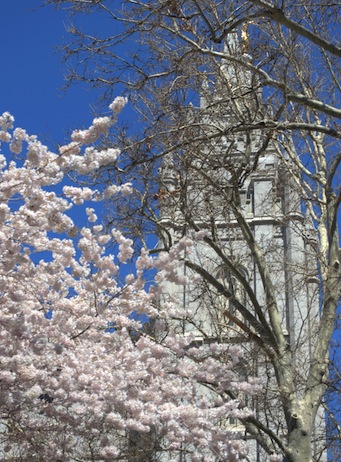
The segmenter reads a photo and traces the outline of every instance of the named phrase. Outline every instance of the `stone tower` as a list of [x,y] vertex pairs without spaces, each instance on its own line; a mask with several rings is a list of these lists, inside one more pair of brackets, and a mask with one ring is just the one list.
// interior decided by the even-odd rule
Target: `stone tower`
[[[194,237],[195,245],[183,270],[184,274],[199,272],[202,277],[197,283],[189,283],[184,287],[168,285],[168,293],[193,314],[190,320],[177,321],[170,328],[195,335],[198,342],[208,343],[214,340],[239,344],[245,350],[251,374],[259,376],[264,382],[266,396],[255,405],[255,413],[275,432],[284,432],[284,417],[276,404],[274,371],[251,339],[255,332],[265,336],[270,335],[259,323],[266,326],[269,315],[267,289],[254,257],[256,241],[271,276],[282,329],[293,354],[297,376],[297,393],[305,386],[304,378],[313,341],[315,320],[319,317],[318,283],[313,249],[315,244],[314,233],[307,213],[302,208],[294,179],[290,175],[286,154],[277,147],[274,132],[260,130],[266,116],[256,78],[240,62],[248,63],[251,59],[235,33],[225,45],[225,53],[238,57],[236,61],[222,62],[214,78],[204,75],[199,107],[193,107],[190,116],[198,130],[187,135],[194,140],[184,152],[166,157],[160,173],[160,227],[164,245],[172,244],[185,235]],[[262,462],[267,460],[259,442],[239,422],[229,422],[249,440],[249,462]],[[322,447],[324,439],[324,418],[321,410],[318,426],[321,433]]]

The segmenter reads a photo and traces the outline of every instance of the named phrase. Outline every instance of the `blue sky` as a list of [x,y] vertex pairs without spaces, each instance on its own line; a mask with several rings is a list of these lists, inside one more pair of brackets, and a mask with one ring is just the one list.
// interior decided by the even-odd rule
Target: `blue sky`
[[72,86],[65,93],[64,89],[66,68],[62,60],[62,53],[56,48],[67,42],[67,33],[65,27],[67,23],[67,18],[65,12],[56,10],[50,6],[42,6],[43,0],[3,0],[1,4],[0,27],[1,42],[0,103],[0,114],[7,110],[16,118],[16,125],[25,129],[31,134],[36,134],[52,148],[54,144],[66,142],[68,132],[74,128],[80,128],[91,123],[92,117],[90,106],[96,102],[96,94],[92,91],[88,91],[85,85]]

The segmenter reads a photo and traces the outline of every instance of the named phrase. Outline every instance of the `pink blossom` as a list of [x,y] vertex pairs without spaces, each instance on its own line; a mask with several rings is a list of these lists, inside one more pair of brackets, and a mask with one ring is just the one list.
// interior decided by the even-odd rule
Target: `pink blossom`
[[269,456],[269,462],[282,462],[283,458],[281,455],[277,454],[271,454],[273,455]]
[[22,142],[26,139],[27,135],[26,136],[26,131],[20,128],[16,128],[13,133],[12,140],[10,144],[10,150],[14,153],[19,155],[22,149]]
[[[1,415],[11,415],[14,428],[20,428],[20,437],[12,441],[10,432],[5,434],[15,450],[22,451],[27,460],[33,460],[38,452],[41,460],[84,458],[78,452],[92,440],[96,458],[111,460],[122,456],[118,448],[126,431],[150,432],[151,427],[160,434],[170,449],[188,446],[197,460],[202,448],[208,451],[212,442],[222,460],[232,449],[236,455],[243,453],[243,445],[236,442],[224,422],[230,415],[242,418],[251,413],[236,400],[226,400],[226,391],[242,391],[252,394],[261,387],[255,380],[242,381],[235,370],[242,352],[219,344],[191,346],[197,340],[194,334],[173,327],[192,319],[193,313],[178,302],[177,292],[168,295],[165,288],[187,282],[183,269],[183,259],[192,248],[192,240],[185,236],[167,252],[161,252],[154,258],[144,248],[134,263],[134,242],[115,227],[108,233],[98,219],[102,211],[102,201],[119,192],[124,196],[133,192],[132,183],[97,186],[99,190],[77,184],[63,183],[64,175],[73,170],[83,175],[94,171],[101,166],[116,162],[119,152],[117,148],[99,149],[102,135],[106,134],[115,121],[115,117],[96,118],[88,130],[74,131],[71,142],[55,153],[21,129],[12,130],[13,118],[6,112],[0,119],[0,137],[7,145],[1,158],[2,176],[0,187],[0,287],[1,309],[0,348]],[[122,110],[128,100],[119,96],[110,107],[115,114]],[[149,316],[153,329],[133,317],[132,313]],[[157,270],[160,285],[150,284],[150,270]],[[20,152],[24,160],[11,161],[11,151]],[[204,393],[200,383],[209,383],[214,393]],[[46,428],[50,444],[46,445]],[[91,207],[82,206],[92,200]]]
[[13,128],[14,118],[9,112],[4,112],[0,117],[0,127],[5,131],[7,131]]
[[110,105],[109,107],[114,113],[119,114],[123,109],[128,102],[128,98],[126,97],[119,96],[114,99],[114,100]]

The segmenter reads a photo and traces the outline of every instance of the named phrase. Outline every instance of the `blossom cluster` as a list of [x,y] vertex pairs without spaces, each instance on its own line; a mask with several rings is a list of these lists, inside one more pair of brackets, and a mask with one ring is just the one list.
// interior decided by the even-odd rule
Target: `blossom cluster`
[[[170,252],[153,258],[144,249],[132,267],[133,241],[116,228],[106,233],[98,221],[97,204],[116,194],[130,194],[133,184],[107,186],[103,193],[91,188],[65,182],[66,173],[74,170],[84,175],[117,160],[119,152],[116,148],[98,149],[93,144],[115,124],[115,116],[96,118],[88,130],[73,131],[71,143],[61,147],[58,153],[52,152],[35,137],[18,128],[13,129],[14,118],[6,112],[0,118],[1,161],[0,208],[0,298],[2,307],[0,321],[0,367],[2,435],[2,460],[24,457],[25,460],[80,460],[91,446],[97,460],[113,460],[121,458],[127,449],[126,433],[151,434],[156,431],[161,435],[170,451],[177,452],[186,444],[195,462],[203,451],[212,451],[226,460],[237,460],[245,449],[237,434],[225,424],[230,416],[241,417],[251,414],[238,401],[227,398],[226,390],[231,389],[251,393],[258,387],[240,378],[235,368],[240,352],[230,350],[227,346],[211,345],[211,354],[207,355],[207,346],[190,348],[191,338],[167,329],[172,317],[181,315],[178,307],[166,302],[159,307],[160,294],[164,283],[186,284],[187,280],[180,274],[181,258],[192,247],[192,241],[184,237]],[[160,288],[145,286],[144,274],[151,269],[157,270]],[[146,316],[157,329],[150,334],[145,333],[142,323],[135,314]],[[109,108],[117,115],[127,102],[125,98],[117,97]],[[77,217],[83,213],[87,226],[78,226]],[[235,357],[222,363],[217,357]],[[205,393],[202,383],[208,384],[210,391]],[[117,245],[118,253],[109,252]]]

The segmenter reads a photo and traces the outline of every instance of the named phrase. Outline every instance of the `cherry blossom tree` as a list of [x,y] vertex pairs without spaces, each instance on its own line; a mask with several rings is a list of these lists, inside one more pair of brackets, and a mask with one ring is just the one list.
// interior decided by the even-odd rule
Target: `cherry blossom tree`
[[[154,452],[170,454],[184,451],[192,454],[192,460],[203,460],[202,454],[211,454],[212,459],[237,460],[246,450],[239,434],[224,424],[229,417],[241,417],[253,414],[238,399],[232,400],[228,392],[253,394],[260,388],[256,381],[242,379],[237,372],[241,354],[239,348],[215,343],[208,347],[197,345],[191,337],[169,332],[162,327],[172,319],[183,315],[182,309],[168,301],[160,308],[157,303],[165,281],[184,284],[177,272],[182,253],[191,247],[192,241],[186,238],[178,243],[171,253],[153,257],[143,248],[132,265],[133,243],[116,228],[107,233],[99,221],[103,200],[109,197],[130,194],[132,184],[100,186],[96,189],[73,184],[69,177],[69,172],[77,172],[80,177],[96,172],[99,168],[116,161],[120,154],[117,148],[103,148],[108,133],[127,100],[118,96],[110,106],[110,115],[94,119],[88,130],[77,130],[72,133],[70,143],[60,147],[58,152],[52,152],[36,138],[20,128],[14,128],[14,118],[7,112],[0,117],[1,163],[0,208],[0,287],[1,309],[0,325],[1,461],[43,461],[147,460],[141,448],[133,452],[132,440],[144,437]],[[158,325],[157,335],[144,329],[137,315],[143,315]],[[151,269],[158,269],[158,284],[146,285]]]

